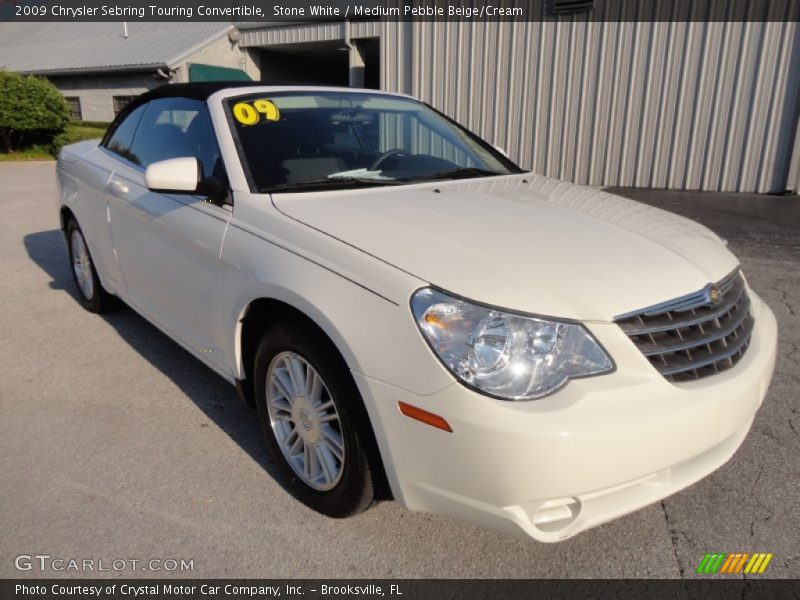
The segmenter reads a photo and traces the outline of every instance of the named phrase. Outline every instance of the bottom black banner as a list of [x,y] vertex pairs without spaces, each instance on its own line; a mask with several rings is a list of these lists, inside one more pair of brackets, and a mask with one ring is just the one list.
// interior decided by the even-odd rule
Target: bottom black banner
[[733,580],[489,580],[279,580],[255,579],[233,580],[201,580],[185,579],[163,580],[84,579],[30,580],[0,580],[0,599],[22,599],[83,600],[89,598],[107,600],[117,599],[136,600],[172,599],[177,600],[201,599],[206,600],[268,600],[279,598],[313,600],[338,597],[373,599],[392,597],[401,600],[433,599],[446,600],[490,599],[495,600],[540,597],[551,599],[645,598],[649,600],[704,599],[800,599],[800,580],[737,579]]

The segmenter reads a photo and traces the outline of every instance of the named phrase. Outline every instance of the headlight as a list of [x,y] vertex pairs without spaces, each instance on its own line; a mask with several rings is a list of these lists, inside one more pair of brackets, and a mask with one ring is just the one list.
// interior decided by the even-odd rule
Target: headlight
[[539,398],[559,389],[570,379],[609,372],[614,368],[611,360],[591,334],[581,324],[553,321],[512,314],[460,300],[430,288],[422,288],[412,296],[412,309],[420,329],[438,357],[461,381],[490,395],[509,400],[525,400]]

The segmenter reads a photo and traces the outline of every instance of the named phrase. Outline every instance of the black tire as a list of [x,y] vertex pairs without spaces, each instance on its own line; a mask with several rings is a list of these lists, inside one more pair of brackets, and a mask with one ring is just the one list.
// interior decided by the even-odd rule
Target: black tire
[[[254,386],[259,420],[270,451],[288,489],[297,499],[316,511],[333,518],[342,518],[355,515],[367,509],[376,500],[368,451],[372,437],[361,398],[344,361],[329,341],[312,328],[293,321],[284,321],[271,326],[263,335],[256,353],[254,369]],[[340,478],[333,488],[322,491],[313,488],[297,475],[283,453],[271,424],[267,403],[267,372],[272,361],[279,353],[294,352],[314,368],[324,382],[338,414],[341,432],[344,443],[344,460]]]
[[[82,307],[88,311],[97,314],[108,311],[115,307],[115,298],[104,289],[99,278],[92,258],[81,229],[74,219],[70,219],[65,229],[69,259],[69,267],[76,290],[78,300]],[[89,267],[88,274],[90,274],[93,292],[89,295],[85,292],[80,283],[74,267],[75,259],[72,240],[75,235],[80,236],[89,259]]]

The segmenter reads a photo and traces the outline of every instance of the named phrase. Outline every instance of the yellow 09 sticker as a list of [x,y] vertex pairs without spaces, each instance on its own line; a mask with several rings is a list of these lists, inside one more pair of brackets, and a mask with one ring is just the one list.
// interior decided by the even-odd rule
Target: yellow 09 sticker
[[268,121],[278,121],[280,118],[280,112],[277,106],[272,101],[265,99],[259,99],[251,102],[240,102],[235,104],[232,109],[233,114],[237,121],[244,125],[254,125],[260,122],[262,119]]

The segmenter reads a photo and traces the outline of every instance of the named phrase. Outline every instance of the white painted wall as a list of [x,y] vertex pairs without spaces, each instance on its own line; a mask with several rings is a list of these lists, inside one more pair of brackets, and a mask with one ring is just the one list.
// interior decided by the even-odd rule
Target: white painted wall
[[255,82],[260,80],[260,69],[255,57],[251,55],[250,50],[240,48],[238,44],[231,43],[227,35],[223,35],[199,50],[187,56],[177,70],[174,82],[188,82],[189,73],[188,64],[197,63],[223,67],[240,69],[247,73]]

